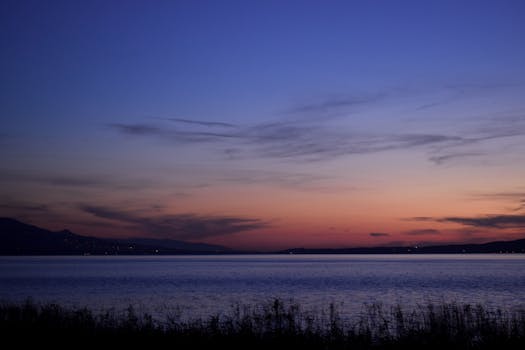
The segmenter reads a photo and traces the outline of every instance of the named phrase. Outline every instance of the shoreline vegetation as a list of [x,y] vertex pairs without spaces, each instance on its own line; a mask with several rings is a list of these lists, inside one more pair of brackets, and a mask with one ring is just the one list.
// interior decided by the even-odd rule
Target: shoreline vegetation
[[525,309],[511,311],[488,309],[481,305],[447,303],[422,305],[407,311],[400,305],[387,308],[377,304],[364,305],[363,311],[351,319],[343,318],[335,306],[331,303],[327,309],[317,313],[304,311],[297,303],[275,299],[259,305],[235,305],[226,313],[193,320],[183,320],[177,315],[167,315],[161,322],[148,314],[139,314],[131,306],[121,313],[112,310],[96,313],[86,308],[76,309],[63,307],[57,304],[39,304],[29,300],[19,304],[3,302],[0,306],[0,335],[5,341],[14,341],[18,344],[36,341],[40,344],[63,345],[105,345],[112,344],[120,346],[155,345],[184,349],[223,349],[383,349],[525,349]]

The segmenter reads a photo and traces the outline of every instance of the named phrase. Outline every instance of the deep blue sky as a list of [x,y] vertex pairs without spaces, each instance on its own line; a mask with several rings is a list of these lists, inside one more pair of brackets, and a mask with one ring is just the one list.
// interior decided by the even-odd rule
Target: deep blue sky
[[17,128],[20,119],[54,129],[78,120],[105,121],[109,118],[125,120],[147,116],[167,116],[178,115],[204,119],[231,119],[258,118],[284,110],[291,104],[310,98],[350,90],[374,93],[411,84],[445,84],[479,82],[503,82],[524,74],[525,48],[523,44],[525,3],[521,1],[343,1],[339,2],[309,1],[159,1],[154,3],[143,1],[3,1],[1,15],[2,48],[1,68],[3,84],[2,115],[8,114],[8,129]]
[[[411,201],[422,203],[428,200],[428,188],[444,181],[457,193],[514,193],[521,200],[520,176],[524,175],[520,155],[524,135],[525,31],[525,1],[2,1],[0,5],[0,101],[2,170],[0,193],[7,214],[43,223],[42,215],[27,208],[44,206],[56,226],[69,225],[89,232],[90,216],[127,225],[133,235],[147,227],[123,218],[91,212],[86,207],[122,208],[155,219],[186,213],[199,217],[251,217],[267,230],[257,244],[279,245],[279,238],[271,233],[293,230],[298,238],[302,227],[311,225],[310,219],[301,221],[304,201],[324,203],[317,218],[316,235],[333,221],[346,228],[325,235],[328,243],[347,244],[364,241],[370,231],[389,230],[394,220],[418,215],[393,211],[384,217],[359,219],[382,202],[379,197],[363,207],[343,198],[373,198],[384,192],[397,199],[403,193],[413,193]],[[290,214],[269,211],[271,200],[257,200],[257,190],[281,196],[283,191],[291,191]],[[457,215],[477,216],[505,212],[506,204],[481,206],[468,202]],[[395,227],[389,237],[404,241],[408,228]],[[455,215],[433,207],[425,216]],[[163,208],[161,212],[147,213],[138,203]],[[488,177],[476,181],[465,174],[479,174],[479,166]],[[514,174],[504,184],[499,173]],[[418,188],[414,179],[430,179]],[[452,197],[438,201],[442,209]],[[332,209],[348,205],[348,213]],[[409,175],[401,169],[414,169]]]

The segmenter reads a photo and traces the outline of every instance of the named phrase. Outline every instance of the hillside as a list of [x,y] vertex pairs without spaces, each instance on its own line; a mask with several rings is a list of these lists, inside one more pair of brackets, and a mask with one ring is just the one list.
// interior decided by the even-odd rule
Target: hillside
[[55,232],[24,223],[10,218],[0,218],[0,255],[63,255],[96,254],[108,255],[123,254],[173,254],[208,253],[227,253],[229,249],[221,246],[164,239],[160,240],[144,238],[116,240],[98,238],[79,235],[66,230]]

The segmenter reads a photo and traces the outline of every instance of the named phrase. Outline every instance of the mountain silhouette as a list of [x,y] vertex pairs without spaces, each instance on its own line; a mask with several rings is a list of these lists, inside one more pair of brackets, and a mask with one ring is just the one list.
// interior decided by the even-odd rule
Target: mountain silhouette
[[[166,239],[138,238],[122,239],[106,239],[80,235],[74,233],[68,230],[52,231],[41,228],[10,218],[0,218],[0,255],[108,255],[185,254],[226,254],[239,253],[223,246]],[[410,246],[384,247],[368,247],[324,249],[296,248],[275,252],[280,254],[436,254],[475,253],[525,253],[525,239],[509,241],[497,241],[480,244],[455,244],[418,247]]]
[[76,255],[81,254],[85,255],[92,254],[103,255],[128,254],[191,254],[222,253],[231,252],[227,247],[202,243],[194,243],[175,240],[142,238],[132,239],[105,239],[79,235],[67,230],[55,232],[24,223],[11,218],[0,218],[0,255]]

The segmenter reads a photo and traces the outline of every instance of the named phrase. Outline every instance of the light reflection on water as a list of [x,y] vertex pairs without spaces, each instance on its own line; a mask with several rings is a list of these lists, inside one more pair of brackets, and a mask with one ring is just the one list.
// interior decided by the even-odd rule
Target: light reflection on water
[[66,306],[87,307],[97,310],[112,308],[120,310],[131,304],[139,310],[161,315],[180,312],[185,317],[205,317],[211,314],[228,312],[233,304],[259,304],[275,298],[292,299],[308,310],[326,309],[333,302],[343,314],[354,314],[362,309],[364,303],[380,303],[386,306],[401,304],[407,307],[434,302],[481,303],[488,307],[521,308],[525,306],[525,255],[487,254],[471,255],[246,255],[224,256],[184,256],[18,257],[0,257],[0,300],[20,302],[30,297],[39,302],[55,302]]

